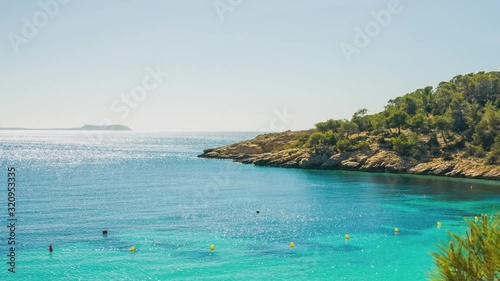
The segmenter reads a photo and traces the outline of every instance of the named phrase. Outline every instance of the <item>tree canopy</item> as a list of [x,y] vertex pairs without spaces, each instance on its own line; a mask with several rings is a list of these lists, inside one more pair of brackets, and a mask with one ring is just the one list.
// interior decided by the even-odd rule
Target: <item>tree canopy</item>
[[[462,75],[458,75],[449,81],[440,83],[436,88],[430,86],[416,90],[403,96],[389,100],[385,110],[376,114],[368,114],[368,110],[363,108],[354,113],[351,120],[340,120],[332,119],[316,124],[316,131],[321,134],[333,132],[344,148],[349,142],[353,148],[361,141],[366,141],[362,138],[346,140],[353,134],[360,136],[363,131],[367,135],[386,137],[395,138],[404,132],[406,136],[397,140],[397,150],[403,153],[401,147],[407,147],[405,142],[411,139],[413,146],[423,145],[417,139],[423,140],[429,139],[437,145],[441,138],[447,149],[461,150],[473,146],[475,150],[484,151],[490,163],[497,163],[500,159],[499,151],[500,119],[500,72],[479,72]],[[333,141],[316,143],[323,137],[315,134],[311,136],[310,144],[330,146],[336,146]]]

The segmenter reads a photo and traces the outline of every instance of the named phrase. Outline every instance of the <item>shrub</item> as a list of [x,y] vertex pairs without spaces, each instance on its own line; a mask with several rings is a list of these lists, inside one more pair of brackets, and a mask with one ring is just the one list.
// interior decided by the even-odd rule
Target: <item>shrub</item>
[[474,157],[481,158],[482,158],[486,157],[486,153],[482,147],[478,146],[477,148],[476,146],[476,151],[474,153]]
[[296,137],[297,141],[297,145],[300,147],[306,144],[310,137],[311,133],[305,132],[300,134]]
[[307,143],[306,143],[308,147],[313,148],[317,148],[315,147],[321,146],[325,144],[326,137],[324,133],[319,132],[315,132],[309,136]]
[[329,131],[325,133],[325,140],[324,138],[325,145],[327,145],[332,146],[336,144],[339,138],[338,134],[331,131]]
[[442,153],[441,149],[438,147],[432,147],[431,150],[431,152],[430,152],[433,157],[440,157]]
[[298,142],[300,141],[296,141],[294,142],[293,142],[281,145],[276,145],[278,146],[274,147],[272,151],[274,152],[284,150],[295,148],[297,148],[301,146],[302,145]]
[[409,139],[406,135],[402,134],[392,140],[393,150],[395,150],[398,154],[403,155],[408,155],[412,152],[416,150],[418,150],[419,144],[418,134],[413,133]]
[[362,141],[360,141],[356,143],[357,144],[351,146],[352,151],[353,150],[357,150],[362,149],[369,148],[370,143],[368,141],[364,140]]
[[433,146],[439,146],[439,142],[437,136],[437,134],[433,132],[430,135],[430,139],[428,143]]
[[379,135],[381,136],[377,137],[377,143],[378,143],[382,145],[386,144],[387,142],[384,136],[383,135]]
[[486,159],[486,162],[484,162],[488,165],[500,164],[500,154],[497,154],[489,153]]
[[443,160],[448,161],[449,161],[454,159],[452,154],[449,152],[445,152],[442,154]]
[[482,147],[480,146],[475,146],[471,144],[467,144],[465,148],[465,151],[464,156],[466,157],[473,156],[478,158],[482,158],[486,157],[486,153]]
[[338,140],[336,146],[341,152],[349,150],[351,143],[349,139],[348,138],[345,138]]
[[465,151],[464,156],[467,157],[474,156],[475,152],[476,154],[477,148],[477,147],[471,144],[467,144],[465,148]]
[[414,159],[421,161],[426,161],[427,159],[427,154],[425,149],[419,148],[420,149],[415,149],[412,151],[410,156]]
[[486,162],[486,163],[491,165],[492,164],[500,163],[500,135],[495,138],[495,141],[491,148],[491,150],[488,154],[488,156]]

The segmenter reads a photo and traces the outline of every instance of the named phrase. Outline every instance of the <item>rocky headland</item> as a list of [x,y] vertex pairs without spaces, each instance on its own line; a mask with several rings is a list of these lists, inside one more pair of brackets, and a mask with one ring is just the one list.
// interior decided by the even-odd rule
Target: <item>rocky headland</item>
[[388,172],[495,180],[500,180],[500,72],[496,71],[458,75],[449,81],[443,81],[435,88],[428,86],[388,101],[382,112],[368,115],[368,110],[364,108],[355,112],[350,119],[331,119],[316,124],[314,129],[303,131],[263,134],[253,139],[222,147],[205,150],[199,157],[211,158],[232,159],[238,162],[266,166],[311,169],[334,169],[377,172]]
[[500,166],[485,164],[483,159],[465,155],[460,152],[442,157],[433,157],[423,153],[417,157],[402,156],[381,144],[374,142],[368,146],[357,150],[334,153],[306,147],[293,147],[297,140],[305,134],[310,134],[313,130],[305,131],[262,134],[253,139],[218,148],[206,149],[199,157],[204,158],[231,159],[240,163],[274,167],[334,170],[348,170],[372,172],[385,172],[415,174],[495,180],[500,181]]

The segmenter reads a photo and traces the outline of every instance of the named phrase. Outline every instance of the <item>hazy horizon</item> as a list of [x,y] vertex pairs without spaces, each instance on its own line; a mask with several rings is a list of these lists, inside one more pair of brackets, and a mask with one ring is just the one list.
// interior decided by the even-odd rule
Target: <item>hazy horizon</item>
[[[283,132],[281,131],[275,131],[271,130],[265,131],[261,130],[251,131],[253,130],[228,131],[206,130],[199,130],[195,131],[181,130],[136,130],[133,128],[128,126],[132,131],[119,130],[115,131],[111,130],[106,132],[122,132],[126,133],[130,132],[149,133],[226,133],[224,132],[233,133],[264,133]],[[22,127],[0,127],[0,131],[32,131],[55,132],[80,132],[83,130],[66,130],[69,128],[80,128],[83,126],[72,126],[74,127],[62,128],[59,127],[55,128],[46,128],[40,127],[42,128]],[[313,129],[314,125],[313,127],[303,130]],[[111,124],[114,125],[124,125],[122,124]],[[84,124],[87,125],[96,125],[94,124]],[[283,130],[288,132],[288,129]]]
[[371,114],[381,111],[388,100],[426,86],[434,86],[459,74],[498,70],[500,35],[497,30],[500,20],[496,15],[500,2],[490,0],[480,3],[448,1],[441,2],[400,0],[376,1],[276,1],[271,2],[233,1],[150,1],[146,2],[43,0],[30,2],[3,2],[0,11],[0,32],[4,37],[0,44],[1,94],[0,127],[47,128],[65,128],[112,123],[126,125],[138,132],[257,132],[310,129],[316,123],[332,118],[350,118],[357,109],[367,108]]

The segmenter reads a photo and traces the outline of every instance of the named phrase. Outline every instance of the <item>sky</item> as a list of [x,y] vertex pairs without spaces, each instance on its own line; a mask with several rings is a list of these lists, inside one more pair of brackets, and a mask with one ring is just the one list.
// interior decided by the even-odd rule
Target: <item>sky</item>
[[500,1],[412,0],[273,0],[144,0],[140,1],[110,0],[42,0],[38,1],[0,1],[0,127],[23,127],[38,128],[77,127],[87,124],[124,124],[136,131],[275,131],[309,129],[316,123],[332,118],[350,118],[357,109],[367,108],[371,114],[381,111],[388,100],[426,86],[434,86],[459,74],[500,70]]

